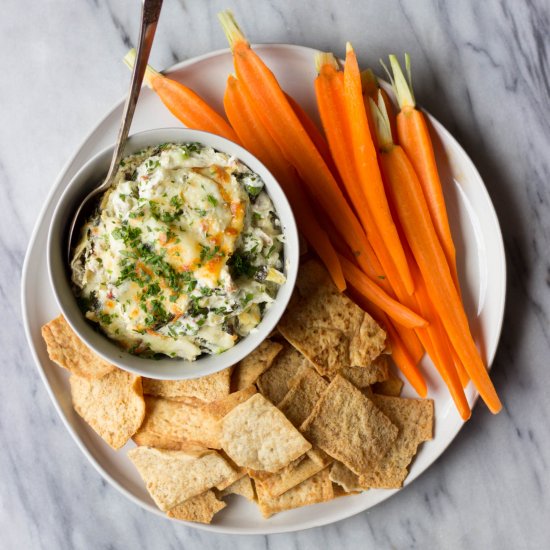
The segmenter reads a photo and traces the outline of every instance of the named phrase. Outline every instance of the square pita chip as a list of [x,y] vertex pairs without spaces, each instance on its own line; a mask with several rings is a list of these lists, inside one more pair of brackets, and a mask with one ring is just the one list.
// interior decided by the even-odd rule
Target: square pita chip
[[334,497],[332,483],[329,478],[328,468],[321,471],[277,497],[271,497],[268,492],[264,489],[262,484],[257,484],[256,489],[258,498],[258,502],[262,515],[267,518],[274,514],[279,512],[330,500]]
[[251,474],[257,485],[261,483],[263,492],[272,497],[277,497],[324,469],[332,460],[324,464],[318,462],[312,459],[306,454],[303,460],[301,457],[276,473],[256,472]]
[[277,355],[281,351],[282,347],[280,343],[268,340],[264,340],[255,350],[242,360],[234,367],[231,379],[232,391],[242,390],[255,383],[259,376],[269,368],[270,368]]
[[222,447],[228,455],[238,466],[256,470],[264,470],[270,472],[276,472],[309,450],[311,446],[283,414],[271,403],[260,394],[255,394],[249,399],[229,412],[222,420]]
[[213,516],[227,505],[224,502],[218,499],[212,490],[208,490],[181,503],[172,508],[167,511],[167,516],[179,520],[196,522],[208,524],[212,522]]
[[386,381],[390,375],[389,362],[388,355],[382,354],[371,362],[370,366],[362,367],[345,367],[338,372],[341,375],[359,389],[366,389],[376,383]]
[[375,394],[385,395],[388,396],[399,397],[401,393],[404,383],[401,379],[393,373],[390,373],[389,379],[382,381],[378,382],[373,385],[372,389]]
[[179,504],[212,488],[234,474],[234,470],[220,454],[215,451],[203,449],[189,449],[184,451],[164,450],[140,446],[129,451],[128,456],[134,464],[145,483],[148,491],[158,507],[164,511],[168,511]]
[[138,432],[134,435],[134,440],[137,444],[154,446],[166,449],[176,449],[181,447],[176,443],[191,442],[207,447],[219,448],[219,436],[218,419],[209,413],[203,402],[197,399],[189,398],[185,401],[174,401],[145,395],[146,412],[144,421]]
[[255,393],[255,388],[251,387],[243,391],[234,393],[211,403],[207,403],[195,398],[187,398],[180,401],[174,401],[145,395],[146,411],[144,422],[133,438],[138,445],[142,445],[175,450],[185,448],[190,442],[207,447],[217,449],[221,448],[221,427],[220,420],[232,409]]
[[113,371],[115,367],[102,359],[90,350],[80,339],[74,332],[68,324],[64,317],[60,315],[42,327],[42,336],[46,344],[49,358],[58,365],[81,377],[90,378],[100,378]]
[[147,378],[143,378],[143,390],[144,394],[160,397],[173,400],[184,400],[190,397],[199,399],[206,402],[210,402],[227,396],[230,392],[230,387],[231,367],[216,373],[195,379],[181,380],[160,380]]
[[341,376],[337,375],[315,405],[311,414],[301,426],[301,430],[310,442],[341,462],[358,475],[368,472],[380,457],[385,455],[397,437],[398,429],[362,392]]
[[271,367],[264,372],[257,380],[257,385],[261,393],[274,404],[277,405],[285,396],[289,388],[289,384],[300,372],[302,368],[309,368],[311,365],[304,356],[288,343],[284,342],[283,348],[276,357]]
[[312,368],[305,367],[294,379],[289,390],[284,398],[277,406],[295,427],[300,427],[310,414],[314,406],[322,394],[330,384]]
[[408,473],[407,469],[417,451],[418,445],[433,438],[433,420],[434,416],[433,401],[426,399],[411,399],[395,397],[374,395],[372,399],[376,405],[391,421],[399,430],[397,438],[385,455],[372,465],[371,469],[360,476],[360,483],[362,487],[379,488],[396,488],[401,487]]
[[87,378],[72,374],[69,379],[70,383],[73,406],[77,413],[114,449],[120,449],[133,436],[143,422],[145,411],[145,405],[142,393],[141,378],[119,369],[115,369],[101,378]]
[[284,337],[288,341],[309,359],[321,375],[332,377],[343,367],[366,367],[385,350],[386,342],[386,333],[373,319],[346,296],[339,292],[332,282],[325,268],[317,261],[312,260],[301,266],[295,291],[290,304],[278,325],[279,330]]

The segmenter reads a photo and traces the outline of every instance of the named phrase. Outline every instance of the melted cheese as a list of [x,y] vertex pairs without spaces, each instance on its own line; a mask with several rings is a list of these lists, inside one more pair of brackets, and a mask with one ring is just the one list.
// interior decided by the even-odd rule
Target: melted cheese
[[[254,279],[253,273],[282,270],[282,232],[269,197],[261,189],[262,181],[235,159],[212,149],[194,144],[169,144],[160,150],[150,149],[124,160],[113,188],[102,198],[100,215],[87,223],[72,262],[73,280],[80,296],[87,300],[86,317],[99,324],[105,333],[135,353],[159,353],[193,359],[202,353],[219,353],[232,346],[261,321],[260,304],[269,305],[277,288],[275,284]],[[246,260],[252,267],[235,281],[231,276],[228,260],[236,253],[247,253]],[[248,194],[246,181],[253,182],[252,195]],[[282,274],[276,281],[279,286],[285,280]]]

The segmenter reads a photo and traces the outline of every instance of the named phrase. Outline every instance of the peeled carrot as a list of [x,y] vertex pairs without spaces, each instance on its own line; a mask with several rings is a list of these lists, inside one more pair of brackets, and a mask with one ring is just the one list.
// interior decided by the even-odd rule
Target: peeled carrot
[[346,280],[369,300],[376,305],[395,321],[408,328],[424,327],[429,324],[421,317],[389,296],[368,277],[364,274],[352,263],[344,257],[340,255],[340,263],[342,266]]
[[248,101],[253,103],[264,125],[282,150],[284,155],[297,170],[308,189],[310,195],[333,221],[335,226],[350,248],[357,256],[357,261],[364,265],[366,236],[358,220],[346,201],[335,179],[291,107],[274,75],[252,49],[239,28],[231,12],[227,10],[218,15],[233,52],[234,64],[238,79],[242,82]]
[[[204,130],[226,138],[232,141],[237,141],[237,137],[234,131],[225,119],[213,109],[195,92],[181,83],[166,77],[148,65],[145,74],[145,81],[157,94],[168,110],[186,126],[190,128]],[[131,69],[135,62],[136,51],[132,48],[124,58],[125,62]]]
[[285,95],[288,101],[303,127],[321,155],[333,175],[336,177],[338,173],[332,157],[330,151],[328,144],[326,140],[315,123],[296,100],[291,96],[285,92]]
[[[355,165],[348,160],[354,155],[351,140],[351,132],[345,109],[343,74],[334,56],[328,53],[320,53],[315,57],[318,75],[315,81],[315,88],[318,107],[330,148],[346,190],[363,226],[376,257],[368,250],[370,264],[375,268],[371,271],[363,269],[369,277],[374,280],[388,292],[392,289],[400,302],[408,308],[416,312],[417,308],[414,297],[408,294],[371,214],[369,205],[361,187],[357,184],[358,178]],[[417,363],[422,356],[424,351],[418,338],[413,331],[402,327],[396,327],[408,349],[410,357]]]
[[239,81],[231,75],[228,79],[224,100],[224,107],[229,120],[243,145],[263,162],[274,175],[283,187],[295,211],[300,214],[296,216],[301,231],[311,246],[317,253],[329,272],[334,283],[340,291],[345,290],[346,284],[338,257],[326,233],[316,220],[309,203],[303,192],[296,173],[283,157],[278,147],[269,134],[261,124],[257,115],[246,100]]
[[451,348],[451,352],[458,375],[462,385],[465,389],[470,380],[468,375],[461,361],[453,348]]
[[379,103],[380,109],[371,101],[377,124],[381,168],[402,228],[426,285],[429,296],[435,307],[451,343],[479,393],[493,414],[499,412],[502,406],[471,335],[466,315],[448,265],[445,255],[429,213],[429,209],[416,173],[405,152],[399,145],[393,144],[388,122],[380,108],[384,111],[383,102]]
[[346,109],[347,116],[351,130],[354,153],[353,157],[360,183],[369,206],[370,212],[374,219],[382,237],[400,275],[408,294],[412,294],[414,290],[414,285],[401,243],[389,208],[377,160],[376,151],[369,131],[365,108],[362,99],[360,74],[356,56],[350,43],[346,48],[346,60],[344,70],[344,86]]
[[405,151],[416,172],[422,188],[435,229],[448,262],[457,290],[459,290],[459,284],[456,263],[456,252],[452,237],[441,183],[437,167],[433,146],[424,114],[416,108],[416,104],[413,92],[410,71],[410,57],[406,54],[405,59],[409,82],[405,78],[398,60],[394,54],[389,56],[393,74],[392,81],[401,112],[397,115],[397,131],[399,142]]
[[471,411],[463,390],[463,386],[457,372],[451,351],[452,348],[435,308],[432,303],[418,266],[410,262],[412,272],[415,282],[415,289],[423,316],[429,320],[429,326],[420,332],[428,341],[427,343],[421,338],[436,368],[447,386],[459,413],[464,421],[471,417]]

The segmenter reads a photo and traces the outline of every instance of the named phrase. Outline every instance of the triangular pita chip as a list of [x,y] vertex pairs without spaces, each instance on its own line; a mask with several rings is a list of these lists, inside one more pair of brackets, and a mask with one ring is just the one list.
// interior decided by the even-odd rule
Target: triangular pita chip
[[73,405],[78,414],[114,449],[120,449],[131,438],[141,425],[145,414],[145,405],[142,393],[141,378],[121,370],[117,369],[100,378],[96,379],[83,377],[72,374],[69,378]]
[[100,378],[113,371],[115,367],[98,356],[87,347],[74,332],[68,324],[64,317],[60,315],[42,327],[42,336],[45,341],[50,359],[60,366],[79,376],[87,378]]

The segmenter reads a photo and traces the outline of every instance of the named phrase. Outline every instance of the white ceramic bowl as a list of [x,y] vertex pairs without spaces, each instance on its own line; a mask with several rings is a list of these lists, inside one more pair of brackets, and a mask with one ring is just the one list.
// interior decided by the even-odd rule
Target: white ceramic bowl
[[57,302],[68,323],[80,338],[95,352],[107,361],[127,371],[152,378],[165,379],[190,379],[214,373],[235,364],[256,348],[274,328],[282,315],[289,301],[296,281],[299,259],[298,235],[294,216],[284,193],[274,177],[257,158],[240,146],[224,138],[205,132],[181,128],[167,128],[141,132],[130,137],[125,148],[125,157],[146,147],[168,142],[198,142],[234,156],[262,177],[281,223],[285,237],[284,252],[286,282],[280,287],[274,303],[267,311],[256,329],[232,348],[218,355],[206,355],[192,362],[181,359],[148,359],[132,355],[119,348],[116,344],[94,328],[85,318],[78,305],[71,286],[69,269],[66,262],[67,225],[71,220],[77,206],[83,198],[106,174],[113,150],[112,146],[98,153],[82,167],[68,185],[55,208],[48,235],[48,266],[50,279]]

